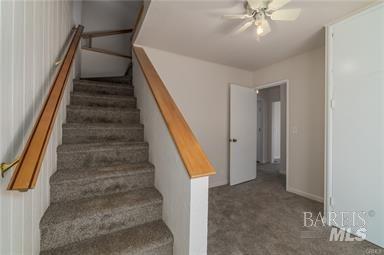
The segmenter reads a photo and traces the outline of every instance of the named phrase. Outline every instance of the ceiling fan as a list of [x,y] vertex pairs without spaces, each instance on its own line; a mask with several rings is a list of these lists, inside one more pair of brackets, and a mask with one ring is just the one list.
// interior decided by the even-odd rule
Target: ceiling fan
[[224,18],[229,19],[234,19],[249,20],[238,29],[238,32],[243,32],[245,31],[254,24],[256,27],[256,32],[258,37],[264,36],[272,31],[268,20],[283,21],[292,21],[297,19],[301,13],[301,9],[280,9],[292,0],[246,0],[245,7],[246,11],[244,14],[224,15]]

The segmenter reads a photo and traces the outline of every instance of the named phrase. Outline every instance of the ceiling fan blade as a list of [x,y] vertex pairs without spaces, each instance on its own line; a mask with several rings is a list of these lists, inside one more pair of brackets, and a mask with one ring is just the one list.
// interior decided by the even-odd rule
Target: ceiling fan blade
[[262,7],[263,0],[247,0],[248,3],[250,7],[254,10],[255,10]]
[[253,16],[246,14],[236,14],[232,15],[228,14],[230,15],[224,15],[223,18],[228,19],[245,19],[250,18]]
[[245,24],[240,27],[240,28],[236,31],[240,33],[243,32],[249,28],[254,22],[253,20],[246,22]]
[[271,18],[272,20],[287,21],[291,21],[296,20],[299,16],[301,12],[301,9],[285,9],[283,10],[278,10],[272,13]]
[[292,0],[273,0],[273,1],[269,3],[268,8],[270,10],[276,10],[281,8],[291,1]]

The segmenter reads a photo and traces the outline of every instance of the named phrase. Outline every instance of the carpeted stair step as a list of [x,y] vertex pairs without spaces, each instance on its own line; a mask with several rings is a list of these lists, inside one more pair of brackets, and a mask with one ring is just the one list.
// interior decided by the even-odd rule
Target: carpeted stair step
[[139,124],[132,124],[128,125],[109,123],[67,123],[63,125],[63,144],[86,143],[108,141],[144,141],[144,130],[143,125]]
[[133,96],[133,87],[125,84],[117,83],[100,82],[96,81],[75,80],[74,83],[74,92],[85,92],[95,94],[108,95]]
[[57,161],[57,169],[77,169],[95,167],[117,165],[123,163],[136,163],[147,162],[148,158],[148,144],[144,142],[115,142],[113,143],[99,143],[77,144],[63,144],[58,146],[57,153],[58,156]]
[[92,123],[124,123],[128,124],[139,123],[140,119],[140,113],[138,109],[118,108],[91,107],[86,106],[72,105],[68,105],[67,108],[67,123],[86,123],[84,122]]
[[132,81],[131,77],[127,76],[116,76],[112,77],[98,77],[84,78],[80,80],[84,80],[97,81],[103,82],[120,83],[127,84],[131,84],[132,82]]
[[94,107],[105,107],[128,108],[135,108],[136,106],[136,98],[132,96],[107,95],[100,95],[88,93],[81,92],[71,93],[71,105],[96,106]]
[[60,248],[46,251],[41,253],[41,255],[116,255],[120,254],[129,255],[173,255],[173,238],[172,234],[165,224],[161,221],[156,221],[148,223],[139,226],[107,235],[94,238],[84,241],[76,243]]
[[47,250],[99,236],[111,233],[161,219],[162,207],[162,198],[160,193],[154,188],[149,188],[88,199],[84,199],[73,201],[58,203],[54,203],[49,206],[40,223],[41,239],[41,250]]
[[153,187],[154,183],[154,166],[146,161],[145,163],[129,164],[124,164],[112,166],[81,169],[63,170],[57,171],[50,179],[50,196],[51,202],[67,201],[104,195],[125,192],[132,190]]

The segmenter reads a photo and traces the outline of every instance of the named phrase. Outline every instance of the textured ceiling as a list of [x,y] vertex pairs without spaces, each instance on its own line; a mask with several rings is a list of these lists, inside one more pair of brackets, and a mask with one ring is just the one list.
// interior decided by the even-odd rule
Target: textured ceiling
[[257,41],[255,27],[239,34],[234,31],[244,22],[240,20],[224,20],[221,15],[242,13],[244,9],[242,1],[233,0],[209,1],[188,1],[184,0],[172,1],[160,1],[152,0],[136,43],[147,46],[172,52],[183,55],[249,70],[255,70],[325,44],[323,26],[333,21],[369,4],[368,1],[293,1],[283,8],[302,8],[302,13],[296,21],[287,22],[271,21],[272,32],[261,39],[261,41]]

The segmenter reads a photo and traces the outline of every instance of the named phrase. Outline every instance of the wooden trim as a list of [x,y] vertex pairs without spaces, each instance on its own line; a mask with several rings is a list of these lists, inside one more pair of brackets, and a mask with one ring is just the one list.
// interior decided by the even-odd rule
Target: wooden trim
[[14,172],[8,187],[8,190],[26,191],[35,187],[39,172],[55,121],[56,116],[60,105],[61,99],[64,93],[70,71],[81,37],[84,26],[78,26],[75,30],[75,32],[62,64],[58,72],[54,81],[32,132],[24,149],[18,165]]
[[170,133],[177,148],[180,156],[187,170],[190,177],[194,178],[212,175],[215,175],[215,170],[208,159],[183,116],[154,67],[143,48],[139,47],[134,47],[134,52],[145,77],[159,108]]
[[134,24],[134,29],[131,39],[132,44],[136,38],[138,31],[138,27],[144,13],[144,4],[142,4],[138,14],[136,18],[135,25]]
[[121,57],[131,59],[133,58],[130,56],[118,53],[112,51],[99,48],[82,47],[83,50],[85,50],[101,53],[109,55]]
[[144,8],[144,4],[143,3],[136,18],[133,31],[136,32],[137,28],[138,25],[142,15],[143,15]]
[[133,31],[133,29],[122,29],[120,30],[114,30],[100,31],[96,31],[83,33],[82,38],[86,38],[101,37],[116,35],[121,34],[132,33]]

